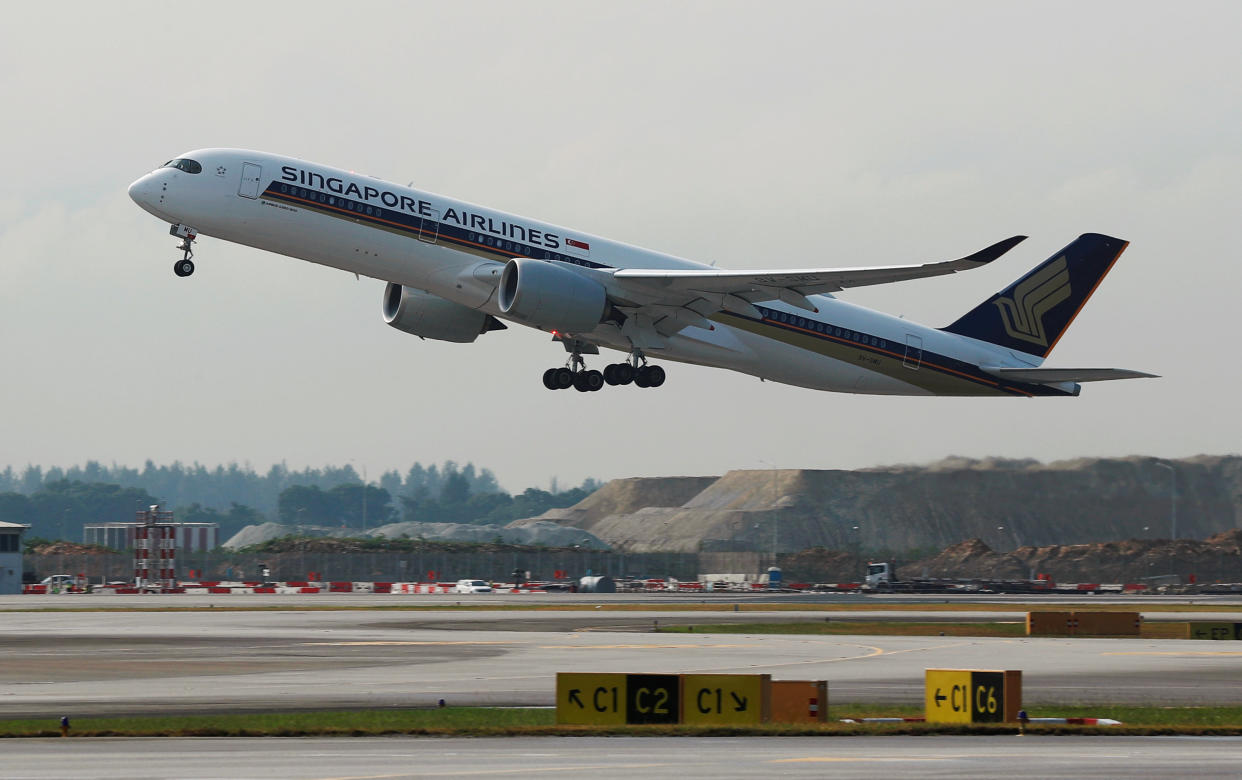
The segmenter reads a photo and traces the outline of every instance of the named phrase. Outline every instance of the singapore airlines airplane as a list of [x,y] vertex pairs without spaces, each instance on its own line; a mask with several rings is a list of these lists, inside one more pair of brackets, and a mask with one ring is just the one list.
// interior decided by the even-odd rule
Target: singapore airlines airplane
[[[955,273],[991,263],[1026,238],[1014,236],[964,258],[916,265],[819,269],[729,271],[357,174],[279,155],[234,149],[205,149],[186,153],[132,183],[128,194],[145,210],[170,224],[184,256],[173,265],[177,276],[193,274],[192,249],[198,234],[211,236],[387,281],[381,308],[387,324],[419,337],[466,343],[509,322],[549,331],[570,354],[564,367],[549,368],[542,377],[546,388],[597,391],[605,384],[657,387],[665,383],[665,369],[647,361],[655,358],[729,369],[772,381],[821,390],[888,395],[1015,396],[1077,396],[1081,382],[1154,376],[1142,372],[1105,368],[1046,368],[1041,365],[1128,243],[1100,234],[1084,234],[1014,283],[943,329],[928,327],[839,300],[832,293],[849,288]],[[600,346],[626,353],[626,360],[588,371],[583,355],[598,355]]]

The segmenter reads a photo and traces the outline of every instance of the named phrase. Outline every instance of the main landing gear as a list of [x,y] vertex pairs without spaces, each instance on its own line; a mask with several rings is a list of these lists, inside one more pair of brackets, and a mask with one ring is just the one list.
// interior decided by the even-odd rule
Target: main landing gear
[[600,390],[604,385],[618,386],[632,383],[639,388],[653,388],[661,386],[665,382],[666,373],[662,367],[655,365],[649,366],[641,350],[634,350],[627,362],[609,364],[603,371],[587,370],[580,352],[575,350],[566,366],[550,368],[543,373],[544,387],[553,391],[572,387],[581,392],[592,392]]
[[182,238],[182,243],[176,248],[183,252],[183,258],[175,262],[173,268],[175,275],[179,277],[187,277],[193,274],[195,266],[192,260],[193,255],[192,244],[197,237],[197,231],[190,227],[174,223],[170,229],[169,234]]

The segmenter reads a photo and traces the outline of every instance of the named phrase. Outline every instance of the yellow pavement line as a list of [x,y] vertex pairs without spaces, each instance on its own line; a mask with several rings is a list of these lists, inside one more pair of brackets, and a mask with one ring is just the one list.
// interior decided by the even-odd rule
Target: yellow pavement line
[[935,756],[913,757],[858,757],[824,756],[822,757],[812,757],[777,759],[769,761],[769,763],[843,763],[866,762],[913,762],[959,760],[966,756]]
[[387,778],[422,776],[432,777],[465,776],[517,775],[592,770],[641,769],[663,768],[676,766],[684,768],[685,764],[666,762],[662,763],[614,763],[598,765],[551,766],[496,769],[492,770],[480,769],[465,769],[457,771],[444,771],[418,772],[414,775],[408,772],[396,774],[320,778],[320,780],[379,780]]
[[373,641],[310,642],[298,643],[303,646],[337,646],[341,647],[352,646],[443,646],[466,645],[497,645],[524,644],[524,642],[504,641],[400,641],[377,640]]
[[1105,652],[1100,654],[1106,656],[1242,656],[1242,651],[1128,651],[1120,652]]
[[606,649],[610,650],[621,649],[686,649],[709,648],[748,648],[762,646],[757,644],[688,644],[627,644],[605,645],[541,645],[538,649],[572,649],[577,650]]

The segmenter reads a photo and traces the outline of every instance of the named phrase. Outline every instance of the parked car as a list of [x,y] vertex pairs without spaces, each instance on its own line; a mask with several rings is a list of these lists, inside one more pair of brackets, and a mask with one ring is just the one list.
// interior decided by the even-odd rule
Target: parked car
[[43,579],[40,584],[46,586],[46,592],[51,593],[76,592],[79,590],[78,583],[78,578],[73,575],[65,574],[55,574]]
[[491,593],[493,590],[489,583],[485,581],[476,579],[462,579],[457,581],[454,591],[461,594],[482,593]]

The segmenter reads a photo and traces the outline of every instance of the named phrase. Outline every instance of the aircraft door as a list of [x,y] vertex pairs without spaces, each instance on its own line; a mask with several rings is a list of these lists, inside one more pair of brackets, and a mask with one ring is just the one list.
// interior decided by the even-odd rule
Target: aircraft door
[[914,370],[918,370],[921,364],[922,358],[922,341],[921,337],[910,334],[906,336],[906,344],[903,362],[904,367]]
[[243,166],[240,185],[238,194],[243,197],[254,199],[258,197],[261,177],[261,166],[251,163],[244,163]]
[[421,218],[421,229],[419,233],[419,239],[427,243],[435,244],[438,240],[438,235],[440,212],[435,209],[430,209],[430,216]]

